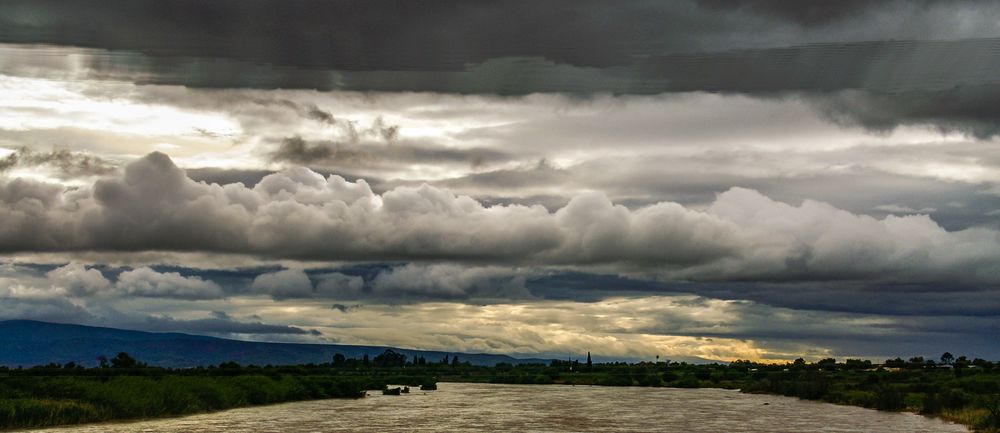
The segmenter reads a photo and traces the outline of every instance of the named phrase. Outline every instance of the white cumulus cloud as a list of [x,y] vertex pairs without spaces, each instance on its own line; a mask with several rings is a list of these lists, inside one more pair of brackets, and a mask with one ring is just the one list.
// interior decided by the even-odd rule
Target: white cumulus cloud
[[[702,210],[666,201],[634,209],[613,203],[601,193],[581,193],[553,213],[541,206],[486,205],[473,198],[428,185],[399,187],[376,195],[364,180],[351,182],[334,175],[326,177],[300,167],[267,176],[252,189],[240,184],[219,185],[193,181],[164,154],[154,153],[126,166],[122,175],[97,181],[92,187],[71,189],[19,179],[0,183],[0,252],[105,250],[118,251],[197,251],[238,253],[277,258],[350,261],[421,261],[513,266],[560,266],[618,272],[651,274],[667,279],[708,280],[746,279],[775,280],[883,279],[909,281],[995,281],[1000,269],[1000,232],[982,227],[949,232],[926,215],[889,216],[879,219],[842,210],[822,202],[807,200],[798,205],[779,202],[751,189],[731,188]],[[302,271],[282,271],[257,283],[271,285],[274,296],[298,296],[317,289]],[[162,286],[179,293],[197,293],[173,277],[177,284]],[[136,293],[161,293],[155,284],[132,290]]]

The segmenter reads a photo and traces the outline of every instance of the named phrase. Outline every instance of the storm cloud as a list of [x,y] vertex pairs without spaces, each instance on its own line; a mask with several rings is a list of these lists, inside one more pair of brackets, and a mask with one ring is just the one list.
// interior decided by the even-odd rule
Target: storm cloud
[[0,173],[16,168],[30,168],[45,167],[54,169],[58,176],[66,178],[82,177],[106,175],[113,172],[118,168],[115,164],[96,156],[74,152],[67,149],[59,149],[46,152],[38,152],[26,147],[22,147],[0,159]]
[[336,176],[325,178],[305,168],[293,168],[266,177],[251,189],[239,184],[218,185],[194,182],[164,154],[154,153],[126,166],[122,175],[97,181],[91,188],[71,189],[25,180],[7,181],[0,188],[5,229],[0,235],[0,248],[7,252],[101,250],[135,251],[152,250],[246,253],[281,258],[360,261],[435,260],[575,266],[596,265],[624,272],[650,272],[666,278],[698,280],[754,279],[779,280],[879,279],[905,281],[993,281],[1000,259],[1000,232],[980,227],[948,232],[926,215],[887,216],[881,219],[853,214],[809,199],[798,206],[777,202],[753,190],[733,188],[721,193],[704,211],[666,202],[631,210],[615,204],[600,194],[581,194],[553,213],[540,206],[507,205],[485,206],[473,199],[430,186],[400,187],[378,195],[362,180],[352,183]]
[[[985,1],[916,1],[838,2],[738,1],[616,2],[603,0],[538,2],[447,1],[417,6],[405,1],[307,1],[281,3],[259,0],[192,1],[80,1],[9,1],[0,6],[0,39],[11,50],[0,70],[12,74],[64,74],[69,66],[73,74],[140,82],[216,88],[291,88],[393,92],[409,91],[521,95],[539,92],[641,94],[700,91],[746,94],[758,97],[801,95],[834,117],[875,129],[926,123],[983,136],[994,136],[997,110],[990,97],[998,92],[993,72],[999,68],[1000,32],[990,18],[1000,12],[998,5]],[[34,44],[73,48],[86,61],[65,65],[58,62],[64,56],[45,50],[27,52],[14,47]],[[321,122],[334,123],[340,120],[319,108],[302,106],[301,114]]]

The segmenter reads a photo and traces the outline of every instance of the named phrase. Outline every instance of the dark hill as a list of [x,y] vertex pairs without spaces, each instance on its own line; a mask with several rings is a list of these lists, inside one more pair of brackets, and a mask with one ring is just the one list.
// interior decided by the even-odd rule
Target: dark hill
[[[152,366],[175,367],[188,367],[234,361],[244,365],[286,365],[329,362],[337,352],[349,358],[373,357],[391,347],[374,346],[252,342],[178,333],[159,333],[23,320],[0,321],[0,365],[12,367],[72,362],[89,366],[97,365],[97,356],[104,355],[110,358],[119,352],[127,352],[137,359]],[[430,362],[436,362],[447,356],[458,355],[460,361],[468,361],[475,365],[494,365],[501,362],[517,364],[549,361],[541,359],[519,359],[504,355],[486,354],[473,354],[391,348],[411,358],[415,355],[423,356]]]

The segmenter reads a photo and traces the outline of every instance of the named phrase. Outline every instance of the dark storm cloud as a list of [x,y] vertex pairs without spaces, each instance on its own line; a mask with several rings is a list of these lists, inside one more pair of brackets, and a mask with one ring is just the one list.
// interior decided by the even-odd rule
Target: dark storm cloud
[[222,336],[243,335],[288,335],[313,336],[318,335],[318,331],[305,329],[295,326],[266,323],[257,319],[246,320],[230,316],[224,312],[213,311],[209,313],[210,317],[195,319],[183,319],[162,315],[146,315],[120,312],[112,309],[104,308],[93,313],[89,320],[83,321],[78,323],[101,326],[106,326],[154,332],[183,332],[197,334],[206,334]]
[[[782,19],[793,21],[805,26],[811,26],[823,24],[845,18],[893,2],[889,1],[855,0],[821,1],[781,0],[698,0],[698,3],[720,10],[743,9],[753,12],[773,15]],[[932,1],[913,0],[912,3],[932,3]]]
[[480,63],[493,58],[512,56],[537,56],[568,63],[596,66],[627,63],[632,54],[649,54],[649,43],[664,44],[669,50],[687,49],[695,30],[724,33],[729,20],[701,12],[697,6],[687,2],[622,4],[608,1],[555,1],[541,5],[532,1],[491,2],[454,0],[420,3],[405,1],[335,1],[313,0],[286,2],[259,0],[224,0],[209,2],[194,0],[125,0],[33,1],[6,1],[0,9],[2,42],[59,44],[134,51],[158,58],[182,57],[225,58],[304,69],[319,68],[346,70],[460,70],[468,63]]
[[369,126],[363,127],[356,122],[348,119],[338,119],[331,113],[312,103],[300,103],[285,99],[277,99],[257,98],[252,101],[260,105],[281,107],[292,110],[305,119],[323,123],[341,130],[346,136],[350,143],[355,144],[363,139],[376,138],[391,143],[399,136],[399,126],[387,124],[381,117],[377,117]]
[[739,300],[750,300],[761,304],[796,310],[837,312],[894,316],[936,316],[959,315],[973,317],[994,317],[1000,313],[1000,295],[993,288],[964,284],[906,284],[847,282],[775,283],[735,283],[719,284],[671,284],[663,289],[676,293],[690,293],[716,299]]
[[[158,64],[128,54],[114,55],[99,51],[89,51],[98,74],[148,83],[177,84],[199,87],[308,88],[323,90],[417,91],[519,95],[537,92],[647,94],[670,92],[705,91],[742,93],[823,92],[851,89],[888,93],[950,90],[957,86],[995,85],[992,73],[999,61],[995,57],[1000,38],[983,38],[951,41],[876,41],[821,43],[770,48],[746,48],[718,51],[669,54],[649,54],[633,58],[625,64],[595,67],[559,62],[543,56],[521,55],[489,58],[477,63],[466,63],[456,70],[400,69],[345,70],[339,69],[289,70],[231,60],[187,59],[179,62],[183,67],[157,69]],[[302,113],[319,121],[326,112],[316,111]],[[17,64],[4,64],[4,72],[18,74]],[[33,53],[45,57],[45,50]],[[143,73],[130,76],[137,69]]]
[[22,147],[0,159],[0,173],[11,169],[18,168],[46,167],[54,170],[58,177],[68,178],[107,175],[117,170],[117,165],[97,156],[71,151],[67,149],[57,149],[47,152],[39,152],[26,147]]
[[[695,91],[730,92],[763,96],[800,93],[837,119],[875,129],[926,123],[983,136],[994,136],[999,88],[994,77],[1000,66],[1000,36],[991,18],[1000,14],[1000,4],[978,1],[801,2],[780,0],[643,2],[583,1],[532,2],[444,1],[420,4],[407,1],[360,1],[154,0],[17,0],[0,3],[0,43],[69,45],[93,48],[83,63],[98,77],[203,87],[306,88],[325,90],[420,91],[518,95],[539,92],[647,94]],[[5,73],[43,74],[27,55],[1,64]],[[306,118],[333,124],[339,120],[317,107],[297,107]]]
[[[1000,328],[1000,321],[995,317],[970,317],[962,315],[916,316],[896,317],[889,315],[870,315],[847,313],[814,312],[771,308],[751,302],[735,302],[727,305],[727,312],[740,320],[718,322],[714,319],[704,319],[686,314],[667,311],[656,315],[656,324],[636,331],[649,334],[684,335],[696,337],[750,339],[772,350],[795,344],[823,347],[840,354],[866,354],[874,356],[927,355],[943,347],[983,356],[996,356],[997,352],[989,342]],[[713,301],[700,298],[692,302],[706,304]]]
[[115,324],[119,326],[148,331],[188,332],[198,334],[225,334],[318,335],[318,331],[308,330],[293,326],[270,324],[259,321],[240,321],[223,313],[219,315],[217,311],[211,318],[183,320],[162,316],[155,316],[143,318],[129,322],[124,320]]
[[401,142],[366,142],[308,141],[299,136],[283,138],[278,145],[268,156],[272,162],[289,163],[315,168],[336,167],[339,175],[341,169],[382,168],[380,169],[404,168],[412,164],[458,165],[464,168],[478,169],[491,164],[511,160],[514,155],[488,148],[469,148],[457,149],[431,145],[409,140]]
[[[984,85],[956,85],[952,89],[888,94],[856,91],[846,91],[820,96],[808,97],[819,110],[834,120],[849,125],[859,125],[874,131],[888,132],[900,124],[923,124],[934,125],[945,131],[952,130],[966,132],[981,138],[988,138],[997,135],[1000,131],[1000,86],[992,84]],[[990,58],[1000,58],[1000,48],[994,54],[989,54]]]
[[309,164],[315,162],[331,162],[335,160],[341,160],[354,165],[365,160],[371,160],[370,156],[364,153],[351,151],[342,151],[336,143],[328,143],[309,144],[300,137],[296,136],[284,139],[277,149],[270,155],[273,162],[290,162],[300,164]]
[[339,311],[345,314],[352,310],[354,310],[363,307],[359,304],[347,305],[338,303],[334,303],[331,308]]
[[662,281],[613,275],[576,272],[548,272],[543,275],[527,280],[526,287],[533,296],[540,299],[594,302],[617,296],[633,296],[637,297],[667,294],[691,294],[707,298],[735,301],[751,301],[755,303],[789,310],[889,316],[947,316],[994,317],[1000,314],[1000,293],[990,287],[957,283],[909,284],[876,283],[855,281],[770,283],[766,282],[727,282],[705,283]]
[[274,105],[290,109],[298,113],[305,118],[333,125],[338,125],[338,120],[330,112],[323,110],[314,104],[306,104],[298,103],[285,99],[265,99],[261,98],[254,101],[258,104],[263,105]]
[[[525,0],[502,2],[455,0],[416,3],[404,0],[362,1],[301,0],[287,3],[262,0],[220,0],[209,2],[194,0],[12,0],[0,5],[0,41],[18,43],[43,43],[134,51],[158,58],[180,57],[223,58],[302,69],[371,70],[462,70],[465,65],[502,57],[539,57],[562,63],[591,67],[626,65],[635,57],[669,53],[715,51],[771,44],[775,46],[792,45],[792,40],[815,42],[808,32],[821,30],[829,19],[853,18],[862,22],[824,38],[839,43],[873,19],[864,13],[872,9],[894,12],[896,20],[933,15],[935,2],[795,2],[791,1],[697,2],[621,2],[605,0],[564,0],[541,3]],[[937,34],[933,24],[911,19],[909,27],[901,28],[879,22],[881,39],[909,39]],[[948,7],[963,12],[989,10],[986,2],[946,2]],[[975,37],[985,31],[967,24],[965,37]]]
[[17,319],[23,319],[45,321],[60,323],[86,323],[94,319],[93,315],[83,307],[76,305],[65,299],[20,299],[5,297],[0,297],[0,320]]

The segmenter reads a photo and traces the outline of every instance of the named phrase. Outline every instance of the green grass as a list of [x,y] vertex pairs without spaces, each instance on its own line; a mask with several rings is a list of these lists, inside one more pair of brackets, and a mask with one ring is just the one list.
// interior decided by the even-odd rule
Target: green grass
[[251,405],[258,405],[300,400],[334,398],[358,398],[367,386],[365,381],[333,376],[282,376],[245,375],[232,377],[178,376],[148,377],[123,376],[107,377],[45,377],[33,376],[11,377],[0,380],[0,427],[9,429],[125,419],[169,416],[214,411]]
[[0,370],[0,430],[194,414],[247,406],[316,399],[362,397],[366,389],[381,389],[387,384],[423,385],[432,386],[437,382],[434,378],[420,375],[402,374],[399,370],[365,369],[347,370],[316,366],[237,368],[172,370],[153,368],[134,368],[126,369],[104,368],[85,369],[39,368],[23,370]]

